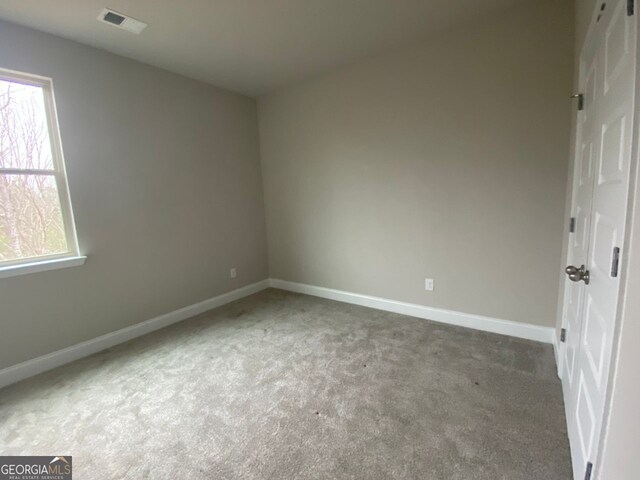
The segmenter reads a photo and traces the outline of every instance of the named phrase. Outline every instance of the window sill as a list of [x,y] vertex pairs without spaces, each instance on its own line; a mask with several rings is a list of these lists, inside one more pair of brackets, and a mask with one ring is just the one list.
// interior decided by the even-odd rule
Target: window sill
[[86,260],[87,256],[74,256],[49,260],[35,261],[28,263],[3,267],[0,267],[0,279],[27,274],[72,267],[83,265]]

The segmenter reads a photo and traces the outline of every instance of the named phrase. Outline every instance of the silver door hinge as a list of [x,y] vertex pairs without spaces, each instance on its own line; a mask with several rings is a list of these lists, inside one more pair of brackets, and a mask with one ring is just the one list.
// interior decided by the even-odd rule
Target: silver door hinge
[[575,233],[576,219],[575,217],[571,217],[570,219],[569,226],[569,233]]
[[586,468],[585,476],[585,480],[590,480],[591,478],[593,465],[592,462],[588,462]]
[[563,344],[566,340],[566,329],[564,328],[561,329],[560,338],[560,340]]
[[601,7],[600,8],[600,12],[597,17],[597,22],[598,24],[603,15],[603,13],[606,7],[606,3],[602,3]]
[[619,264],[620,248],[618,247],[614,247],[613,249],[612,260],[611,273],[611,277],[614,278],[618,277]]
[[578,111],[582,111],[584,108],[584,94],[575,94],[570,97],[571,98],[577,98],[578,100]]

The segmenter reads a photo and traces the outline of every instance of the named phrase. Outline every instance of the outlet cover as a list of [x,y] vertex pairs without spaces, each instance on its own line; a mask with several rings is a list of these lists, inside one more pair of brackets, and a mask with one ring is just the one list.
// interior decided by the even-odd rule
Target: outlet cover
[[236,278],[237,276],[236,268],[231,268],[230,271],[230,278]]
[[426,278],[425,281],[425,290],[428,291],[433,291],[434,289],[434,279]]

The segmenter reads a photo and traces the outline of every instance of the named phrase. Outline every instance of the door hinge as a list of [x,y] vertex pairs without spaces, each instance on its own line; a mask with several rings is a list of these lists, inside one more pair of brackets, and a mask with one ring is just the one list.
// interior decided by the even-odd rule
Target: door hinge
[[635,12],[635,0],[627,0],[627,15],[629,16],[633,16]]
[[576,219],[575,217],[571,217],[570,219],[569,226],[569,233],[575,233]]
[[582,111],[584,108],[584,94],[575,94],[570,97],[571,99],[575,98],[578,99],[578,111]]
[[560,340],[563,344],[566,340],[566,329],[564,328],[561,329],[560,338]]
[[586,468],[585,476],[585,480],[590,480],[591,478],[593,465],[592,462],[588,462]]
[[618,275],[619,266],[619,262],[620,248],[618,247],[614,247],[613,250],[612,260],[611,273],[611,277],[615,279]]
[[601,20],[603,13],[606,7],[606,3],[603,3],[600,8],[600,12],[597,17],[597,24]]

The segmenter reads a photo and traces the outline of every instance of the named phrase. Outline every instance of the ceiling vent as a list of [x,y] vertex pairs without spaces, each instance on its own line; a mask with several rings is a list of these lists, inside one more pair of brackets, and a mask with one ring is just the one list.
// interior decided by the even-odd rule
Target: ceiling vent
[[100,21],[136,34],[140,34],[147,26],[147,24],[138,20],[112,10],[104,8],[98,17],[99,22]]

